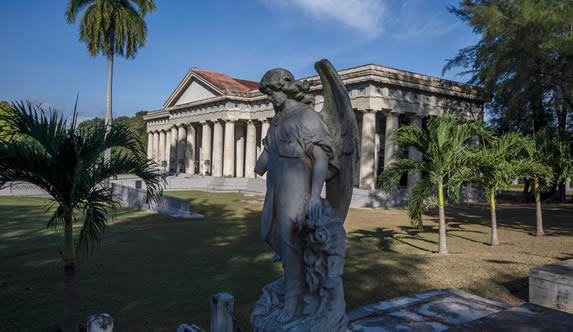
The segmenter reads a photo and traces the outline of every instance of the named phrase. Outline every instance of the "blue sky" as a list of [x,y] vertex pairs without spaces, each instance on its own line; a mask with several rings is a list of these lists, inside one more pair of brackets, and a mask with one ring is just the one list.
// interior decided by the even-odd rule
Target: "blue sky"
[[[232,77],[258,81],[266,70],[276,67],[289,68],[297,78],[314,75],[313,62],[326,57],[339,69],[373,63],[439,77],[446,60],[454,56],[459,49],[478,42],[478,37],[445,8],[449,5],[456,5],[459,1],[429,0],[221,0],[200,1],[179,0],[155,0],[157,10],[146,18],[148,26],[148,42],[132,61],[117,57],[114,69],[113,116],[132,115],[139,110],[159,110],[190,67],[225,73]],[[0,100],[12,101],[26,99],[45,104],[69,114],[73,109],[76,93],[80,95],[78,108],[81,118],[104,117],[107,64],[104,56],[90,57],[84,44],[78,41],[78,25],[66,24],[64,12],[67,1],[19,0],[2,2],[0,14]],[[464,81],[468,78],[456,76],[456,72],[449,72],[443,78]]]

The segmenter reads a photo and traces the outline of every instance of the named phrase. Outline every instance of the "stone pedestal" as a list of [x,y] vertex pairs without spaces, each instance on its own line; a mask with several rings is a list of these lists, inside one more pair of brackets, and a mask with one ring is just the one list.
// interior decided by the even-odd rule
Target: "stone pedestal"
[[234,309],[234,297],[227,293],[219,293],[211,296],[211,323],[210,332],[233,332],[233,320],[231,315]]
[[552,308],[571,313],[573,313],[573,259],[556,264],[551,264],[538,267],[531,269],[529,273],[529,301],[536,304],[547,307]]
[[113,332],[114,323],[113,319],[109,314],[103,313],[102,314],[98,314],[90,316],[88,318],[86,330],[88,332]]

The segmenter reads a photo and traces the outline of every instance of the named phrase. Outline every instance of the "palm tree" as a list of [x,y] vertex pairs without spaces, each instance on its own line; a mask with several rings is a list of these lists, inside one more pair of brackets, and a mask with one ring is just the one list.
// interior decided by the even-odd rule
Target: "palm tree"
[[[536,236],[541,236],[545,235],[544,231],[542,218],[541,195],[542,191],[550,189],[551,179],[554,176],[553,171],[557,171],[556,178],[556,183],[559,183],[572,173],[571,170],[573,165],[567,166],[572,163],[569,160],[566,146],[561,144],[558,138],[550,139],[545,131],[538,131],[531,135],[526,137],[524,141],[524,154],[525,158],[532,161],[546,166],[550,170],[545,172],[537,174],[537,173],[524,176],[527,181],[532,181],[534,185],[534,194],[536,205]],[[564,166],[562,170],[560,168],[562,160]],[[551,171],[550,165],[557,169]]]
[[[127,127],[115,124],[108,130],[103,123],[89,131],[77,130],[77,115],[75,111],[71,120],[66,120],[56,112],[30,103],[12,103],[15,110],[4,117],[6,127],[1,129],[9,131],[10,135],[4,136],[0,139],[0,187],[9,181],[22,181],[36,185],[48,193],[52,199],[50,206],[52,212],[47,224],[48,228],[64,232],[64,245],[61,254],[64,264],[65,295],[64,322],[64,330],[76,330],[74,301],[74,281],[76,273],[76,260],[79,255],[91,253],[101,240],[110,214],[119,204],[111,189],[103,184],[105,180],[117,174],[132,174],[141,178],[146,185],[149,202],[157,200],[161,193],[163,179],[154,172],[152,161],[147,159],[142,145]],[[111,159],[103,161],[103,151],[112,147],[125,147],[133,153],[116,153]],[[81,223],[77,241],[74,241],[73,223]],[[13,134],[27,139],[12,139]]]
[[[145,15],[155,10],[154,0],[69,0],[65,13],[67,22],[71,24],[75,22],[79,14],[83,11],[81,19],[79,37],[80,41],[85,42],[92,57],[101,52],[108,59],[108,76],[106,94],[106,107],[105,122],[109,132],[112,120],[112,90],[114,55],[116,54],[128,58],[134,58],[139,48],[145,46],[147,35],[147,27],[144,19]],[[106,150],[106,159],[109,159],[111,152]]]
[[[422,207],[438,206],[439,211],[439,254],[447,254],[445,213],[444,208],[445,204],[444,189],[448,178],[464,164],[460,152],[467,148],[468,141],[473,137],[480,134],[482,127],[481,123],[476,122],[460,123],[454,116],[446,115],[430,118],[427,123],[427,128],[423,129],[410,125],[397,128],[390,139],[403,149],[414,146],[422,155],[421,160],[400,159],[390,164],[384,170],[380,177],[383,191],[389,192],[397,189],[402,174],[409,171],[421,171],[422,175],[415,182],[409,194],[409,200],[408,204],[410,221],[421,229],[423,225],[422,214]],[[437,193],[437,201],[434,199]]]
[[521,158],[521,152],[523,148],[523,136],[515,132],[509,132],[499,136],[490,136],[487,140],[483,140],[481,145],[473,149],[466,150],[464,156],[470,162],[466,162],[466,167],[461,168],[450,180],[452,185],[450,188],[454,190],[456,196],[459,195],[458,189],[462,183],[467,183],[478,184],[485,191],[487,199],[490,205],[491,215],[491,246],[498,246],[499,242],[497,229],[496,206],[496,197],[499,190],[508,188],[514,179],[523,176],[527,177],[541,174],[545,174],[550,171],[548,167],[541,164],[534,160]]

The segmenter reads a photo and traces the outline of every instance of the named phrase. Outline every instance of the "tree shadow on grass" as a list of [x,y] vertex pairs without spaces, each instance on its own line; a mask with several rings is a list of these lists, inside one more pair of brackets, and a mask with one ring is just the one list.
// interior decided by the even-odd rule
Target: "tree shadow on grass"
[[[404,226],[404,232],[398,232],[392,229],[377,228],[373,231],[369,230],[358,230],[348,233],[348,242],[362,242],[370,240],[378,241],[377,248],[384,252],[397,253],[392,248],[392,241],[396,241],[419,250],[427,252],[433,252],[430,250],[422,247],[415,244],[414,241],[418,241],[434,245],[437,245],[436,241],[429,240],[422,237],[416,232],[410,232],[412,227],[410,228]],[[398,227],[402,229],[402,226]]]
[[[362,306],[375,303],[396,297],[416,293],[428,289],[428,286],[419,283],[420,266],[426,264],[430,256],[422,255],[408,255],[396,253],[390,248],[386,250],[371,250],[372,243],[361,242],[359,238],[365,234],[359,231],[351,233],[347,242],[347,254],[345,272],[343,277],[347,311],[354,310]],[[382,229],[373,233],[380,235],[391,236],[391,234]]]
[[529,302],[529,280],[528,276],[523,278],[519,278],[504,282],[502,284],[507,290],[510,294],[519,299],[525,302]]
[[472,242],[489,246],[490,244],[489,242],[481,241],[475,239],[468,236],[462,236],[467,234],[467,233],[475,235],[478,234],[488,234],[482,231],[469,229],[468,227],[460,222],[448,222],[447,225],[447,236],[461,239]]
[[[536,229],[536,210],[534,202],[530,204],[522,203],[502,203],[498,204],[497,215],[498,228],[511,230],[530,234],[534,234]],[[570,216],[573,215],[573,204],[567,203],[560,204],[543,204],[542,207],[544,229],[547,236],[569,236],[573,235],[573,223],[569,222]],[[481,225],[487,227],[491,227],[491,213],[488,207],[483,204],[476,204],[471,206],[453,205],[446,207],[446,219],[449,228],[454,224]],[[437,210],[429,210],[427,214],[431,216],[437,216]]]
[[[79,259],[76,281],[78,296],[78,322],[84,325],[88,315],[105,311],[113,316],[118,330],[138,330],[171,331],[184,322],[195,323],[205,327],[209,325],[211,295],[225,290],[235,296],[235,312],[242,325],[249,326],[248,319],[263,286],[280,276],[280,266],[271,263],[272,253],[260,236],[260,207],[243,204],[241,210],[229,209],[225,203],[199,199],[192,201],[193,210],[207,215],[204,220],[181,219],[157,214],[140,215],[125,219],[120,215],[117,220],[109,225],[99,249],[91,256]],[[38,236],[28,232],[22,237],[11,236],[1,244],[13,255],[0,258],[0,299],[10,299],[10,305],[3,303],[0,318],[4,328],[18,330],[39,329],[52,331],[63,316],[63,306],[60,300],[63,296],[63,266],[56,250],[63,245],[60,233]],[[2,230],[16,222],[25,225],[18,217],[26,212],[36,220],[34,227],[43,227],[48,217],[45,213],[34,214],[38,207],[27,208],[2,206],[0,212],[6,222],[0,226]]]

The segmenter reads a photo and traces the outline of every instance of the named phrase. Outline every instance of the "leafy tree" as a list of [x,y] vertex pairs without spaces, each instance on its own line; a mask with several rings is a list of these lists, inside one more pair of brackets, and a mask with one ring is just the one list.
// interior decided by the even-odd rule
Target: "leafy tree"
[[147,147],[147,142],[148,138],[146,124],[142,117],[147,113],[144,111],[138,111],[135,115],[130,117],[126,116],[123,116],[116,118],[116,121],[123,123],[130,128],[133,133],[140,138],[140,140],[145,147]]
[[539,174],[532,174],[524,177],[526,181],[533,182],[534,197],[536,204],[536,236],[543,236],[544,232],[542,218],[542,209],[541,207],[542,191],[548,191],[552,189],[551,185],[564,183],[567,178],[573,176],[573,161],[570,154],[568,146],[557,137],[552,137],[546,130],[542,130],[526,137],[524,141],[524,157],[528,159],[544,165],[549,168],[549,171]]
[[550,172],[550,168],[534,159],[528,158],[522,158],[521,150],[523,149],[523,136],[515,132],[509,132],[499,136],[491,136],[478,147],[466,150],[464,156],[466,167],[461,168],[449,181],[453,184],[450,188],[455,190],[455,196],[459,195],[458,189],[462,183],[470,183],[480,185],[485,192],[488,201],[490,205],[491,215],[491,246],[498,246],[499,242],[497,228],[496,205],[496,197],[498,192],[509,187],[513,180],[521,176],[530,177],[548,176]]
[[[108,77],[106,95],[106,107],[105,122],[109,131],[111,125],[112,117],[112,88],[114,55],[118,55],[128,58],[134,58],[139,48],[145,46],[147,35],[147,28],[144,17],[155,10],[154,0],[69,0],[65,13],[68,23],[75,23],[79,15],[83,12],[81,16],[79,40],[87,44],[90,55],[95,56],[100,53],[108,58]],[[107,159],[110,152],[106,152]]]
[[95,130],[105,123],[104,122],[103,119],[97,117],[88,120],[84,120],[79,123],[77,127],[78,127],[78,130],[87,131],[89,132]]
[[402,174],[409,171],[421,171],[422,175],[415,182],[409,196],[408,208],[410,221],[419,227],[423,228],[422,211],[424,207],[438,206],[439,212],[439,254],[447,254],[445,208],[444,188],[447,184],[448,178],[452,176],[458,169],[464,165],[465,160],[461,158],[463,150],[467,149],[467,143],[472,137],[481,133],[482,125],[477,122],[460,123],[456,118],[450,115],[429,118],[426,129],[409,125],[397,128],[392,135],[390,139],[394,142],[403,150],[409,147],[414,147],[419,150],[422,156],[421,160],[400,159],[388,165],[380,176],[382,190],[389,192],[394,190],[398,187]]
[[[518,130],[528,133],[549,126],[557,127],[560,138],[565,138],[567,129],[571,127],[573,106],[573,28],[573,2],[569,0],[462,0],[457,7],[449,7],[450,11],[473,28],[473,31],[482,36],[478,43],[460,50],[457,55],[446,64],[444,72],[456,67],[464,68],[472,76],[469,82],[483,87],[486,97],[492,100],[490,107],[494,123],[501,131]],[[530,128],[533,120],[534,127]]]
[[[65,295],[64,330],[76,330],[74,300],[74,282],[76,271],[76,260],[78,255],[91,253],[102,239],[111,210],[117,207],[119,203],[112,194],[111,188],[105,185],[105,180],[117,174],[132,174],[141,178],[147,186],[147,197],[150,202],[158,199],[164,181],[152,168],[152,162],[147,159],[142,145],[126,126],[115,123],[109,130],[102,122],[89,130],[78,130],[76,112],[70,120],[66,120],[56,112],[30,103],[21,102],[13,104],[15,111],[2,118],[17,135],[26,136],[27,140],[0,139],[0,187],[9,181],[21,181],[33,184],[41,188],[51,196],[53,202],[50,206],[52,213],[47,223],[47,227],[64,233],[64,246],[61,255],[64,262]],[[112,147],[124,147],[130,150],[131,154],[115,153],[110,160],[103,160],[103,152]],[[74,240],[73,223],[81,223],[77,240]]]
[[[8,102],[4,101],[0,101],[0,118],[5,116],[10,113],[13,112],[13,107]],[[9,134],[8,130],[10,129],[5,126],[5,121],[0,120],[0,126],[1,130],[0,133],[0,137],[4,137],[4,136]]]
[[[144,111],[139,111],[133,117],[125,116],[120,116],[115,119],[114,122],[121,124],[127,127],[137,138],[143,145],[145,147],[147,147],[147,140],[148,140],[145,121],[143,119]],[[83,121],[78,124],[78,128],[82,130],[93,130],[93,128],[99,126],[104,123],[104,120],[98,117],[91,119]],[[126,152],[130,151],[124,150]]]

